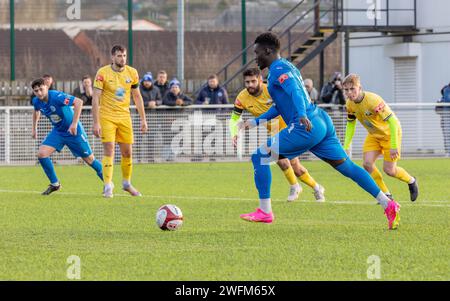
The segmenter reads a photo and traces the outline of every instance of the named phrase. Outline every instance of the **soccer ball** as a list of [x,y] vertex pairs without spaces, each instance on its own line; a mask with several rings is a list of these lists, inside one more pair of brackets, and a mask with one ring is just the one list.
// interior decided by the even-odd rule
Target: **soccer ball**
[[178,229],[182,226],[183,222],[183,215],[180,209],[174,205],[168,204],[160,207],[157,212],[156,217],[156,222],[158,226],[161,230],[169,230],[173,231]]

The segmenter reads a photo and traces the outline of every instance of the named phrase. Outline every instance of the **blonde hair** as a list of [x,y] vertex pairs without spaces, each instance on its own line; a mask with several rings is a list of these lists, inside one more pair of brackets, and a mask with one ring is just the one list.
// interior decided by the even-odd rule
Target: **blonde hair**
[[357,86],[361,86],[361,84],[360,77],[356,74],[348,74],[344,79],[342,84],[343,86],[348,85]]

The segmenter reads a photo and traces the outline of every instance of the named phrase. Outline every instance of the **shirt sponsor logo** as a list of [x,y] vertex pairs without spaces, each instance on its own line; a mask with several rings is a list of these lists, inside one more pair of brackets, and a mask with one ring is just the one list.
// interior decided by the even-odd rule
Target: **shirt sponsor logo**
[[120,87],[116,89],[115,95],[117,99],[122,100],[124,98],[125,94],[125,89],[121,87]]
[[374,113],[378,113],[384,110],[385,105],[382,101],[380,104],[378,104],[374,111],[376,112]]
[[282,74],[278,79],[279,83],[281,84],[285,83],[283,82],[289,78],[288,74]]
[[53,115],[50,115],[50,120],[54,123],[58,123],[62,120],[60,116],[55,114],[51,114]]

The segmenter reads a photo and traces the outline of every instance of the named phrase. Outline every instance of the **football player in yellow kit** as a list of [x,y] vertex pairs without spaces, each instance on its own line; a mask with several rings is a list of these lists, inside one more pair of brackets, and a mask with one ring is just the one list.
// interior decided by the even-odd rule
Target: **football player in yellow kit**
[[[259,116],[268,111],[272,104],[272,101],[266,85],[263,82],[259,68],[250,68],[243,72],[245,87],[238,95],[235,101],[233,110],[230,121],[230,132],[234,146],[237,146],[238,132],[237,124],[243,111],[246,110],[255,117]],[[296,178],[298,178],[313,189],[315,198],[319,202],[324,202],[325,198],[324,193],[325,189],[314,180],[310,175],[307,169],[302,165],[297,158],[291,160],[284,158],[277,161],[277,163],[283,172],[290,185],[290,191],[287,200],[292,201],[297,199],[302,190]],[[287,126],[280,115],[266,124],[270,135],[276,134]]]
[[397,165],[397,161],[400,160],[402,131],[399,120],[391,109],[379,95],[363,90],[361,84],[359,75],[351,74],[344,79],[343,83],[344,91],[346,95],[347,122],[344,149],[348,152],[355,131],[356,119],[367,129],[368,133],[363,146],[363,166],[371,175],[381,190],[392,199],[392,195],[383,180],[382,175],[374,163],[381,154],[384,158],[383,169],[385,173],[402,181],[408,184],[410,192],[410,198],[413,202],[417,199],[419,191],[416,179],[410,175],[407,171]]
[[103,196],[109,198],[113,197],[113,190],[114,186],[112,180],[115,143],[118,142],[121,152],[122,184],[122,188],[133,196],[138,196],[142,195],[131,184],[133,131],[130,110],[131,95],[132,96],[141,120],[141,130],[144,134],[148,129],[142,97],[139,88],[139,76],[137,70],[127,65],[126,64],[127,53],[126,48],[120,45],[117,45],[112,48],[111,53],[112,64],[106,65],[98,70],[94,83],[94,90],[92,103],[93,125],[93,132],[96,137],[101,137],[103,148],[103,157],[102,161],[104,177],[104,185]]

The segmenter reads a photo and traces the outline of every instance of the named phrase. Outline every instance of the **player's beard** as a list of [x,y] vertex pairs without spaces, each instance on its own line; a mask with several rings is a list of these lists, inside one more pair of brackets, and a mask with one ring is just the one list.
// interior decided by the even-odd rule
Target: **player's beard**
[[255,88],[247,88],[248,91],[250,95],[255,96],[259,94],[261,90],[261,86],[260,85]]
[[120,68],[118,69],[124,68],[125,64],[126,63],[123,63],[115,61],[114,63],[116,67]]

